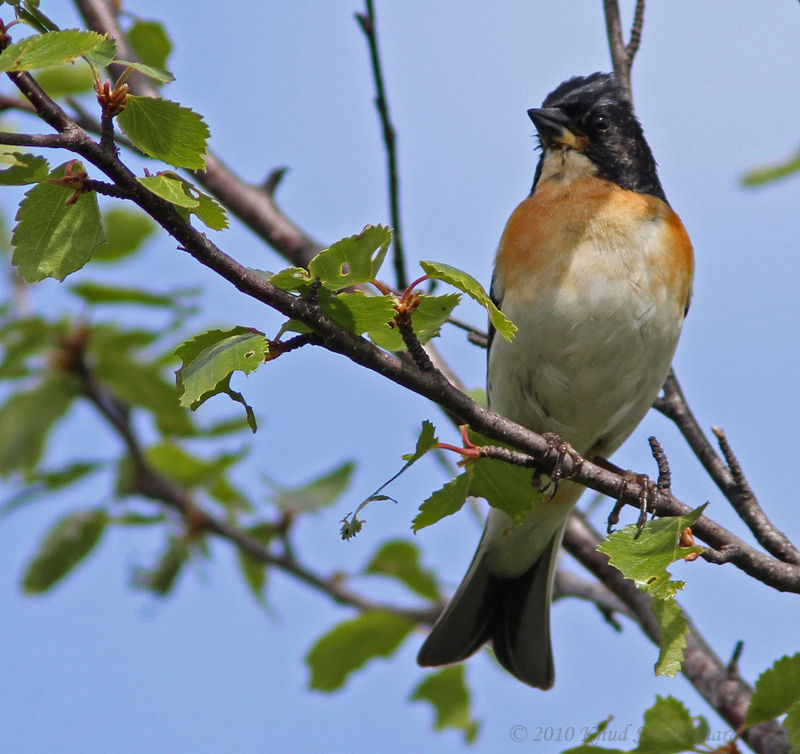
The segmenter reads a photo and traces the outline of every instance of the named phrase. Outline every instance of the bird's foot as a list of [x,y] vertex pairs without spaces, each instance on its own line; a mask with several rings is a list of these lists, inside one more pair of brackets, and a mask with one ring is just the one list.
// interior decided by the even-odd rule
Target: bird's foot
[[634,483],[639,486],[639,492],[638,499],[640,512],[637,522],[637,538],[641,532],[646,522],[648,513],[655,501],[658,491],[655,483],[645,474],[640,474],[629,470],[623,472],[616,503],[607,520],[607,533],[611,533],[618,522],[620,512],[625,505],[624,498],[629,486]]
[[[542,435],[548,443],[547,460],[554,452],[555,456],[551,470],[548,474],[541,469],[536,469],[532,481],[537,492],[543,493],[552,488],[551,499],[557,494],[560,479],[572,476],[578,469],[582,460],[581,456],[565,441],[557,433],[546,433]],[[547,477],[545,483],[541,485],[541,480],[543,476]],[[571,464],[564,463],[568,456],[571,460]]]

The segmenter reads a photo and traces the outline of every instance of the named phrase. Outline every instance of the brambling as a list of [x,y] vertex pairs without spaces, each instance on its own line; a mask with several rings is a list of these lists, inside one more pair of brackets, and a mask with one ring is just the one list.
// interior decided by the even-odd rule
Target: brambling
[[[514,210],[502,234],[495,260],[492,299],[519,328],[513,342],[490,336],[488,359],[488,392],[490,408],[538,433],[555,433],[584,458],[608,458],[636,428],[662,387],[675,351],[690,298],[693,273],[693,249],[682,222],[669,205],[656,172],[656,164],[631,104],[612,74],[598,73],[565,81],[546,97],[541,108],[527,110],[539,134],[542,150],[530,195]],[[421,666],[437,666],[462,661],[489,641],[500,664],[528,685],[548,690],[555,681],[548,619],[555,568],[566,520],[584,488],[565,479],[550,499],[537,502],[524,521],[515,525],[503,511],[492,507],[476,553],[462,582],[418,653]]]

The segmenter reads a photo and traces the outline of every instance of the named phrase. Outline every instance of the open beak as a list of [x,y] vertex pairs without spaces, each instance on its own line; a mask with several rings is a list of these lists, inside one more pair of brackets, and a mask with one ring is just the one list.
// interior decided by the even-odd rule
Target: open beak
[[573,123],[560,108],[531,108],[527,112],[535,126],[544,144],[549,147],[568,147],[580,150],[582,139],[575,132]]

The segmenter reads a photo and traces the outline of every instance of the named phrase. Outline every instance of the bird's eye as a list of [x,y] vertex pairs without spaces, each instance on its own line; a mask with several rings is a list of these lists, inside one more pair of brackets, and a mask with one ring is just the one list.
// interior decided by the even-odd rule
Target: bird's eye
[[596,113],[592,118],[592,124],[594,128],[598,131],[606,131],[610,126],[610,120],[609,116],[603,113]]

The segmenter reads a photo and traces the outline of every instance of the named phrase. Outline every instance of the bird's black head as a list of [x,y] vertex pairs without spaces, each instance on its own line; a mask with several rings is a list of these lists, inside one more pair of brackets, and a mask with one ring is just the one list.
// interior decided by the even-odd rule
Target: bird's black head
[[[576,150],[588,158],[596,168],[599,177],[612,181],[625,189],[656,196],[666,201],[656,170],[656,164],[641,127],[633,112],[631,104],[612,74],[595,73],[585,77],[574,77],[562,83],[546,97],[541,108],[533,108],[527,112],[537,129],[544,150]],[[543,166],[540,161],[534,186]]]

